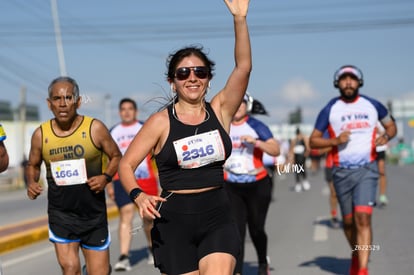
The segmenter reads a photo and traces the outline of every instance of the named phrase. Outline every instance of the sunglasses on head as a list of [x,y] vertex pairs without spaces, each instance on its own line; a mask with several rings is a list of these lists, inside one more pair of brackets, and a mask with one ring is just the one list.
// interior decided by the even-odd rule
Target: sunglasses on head
[[206,79],[209,75],[209,71],[208,67],[204,66],[194,66],[192,67],[181,67],[176,70],[175,74],[175,78],[178,80],[187,80],[190,75],[191,71],[193,71],[196,76],[201,79]]

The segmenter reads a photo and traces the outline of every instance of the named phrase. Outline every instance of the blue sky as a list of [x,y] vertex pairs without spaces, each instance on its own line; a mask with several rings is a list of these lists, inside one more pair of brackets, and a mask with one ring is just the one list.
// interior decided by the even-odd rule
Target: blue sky
[[[249,92],[264,104],[271,116],[259,118],[268,123],[282,123],[287,121],[288,113],[301,106],[305,122],[313,123],[318,112],[327,101],[339,92],[332,87],[333,72],[343,64],[354,64],[363,70],[365,85],[360,91],[384,102],[397,99],[414,99],[413,75],[414,69],[414,2],[410,0],[353,0],[347,1],[317,0],[313,1],[303,0],[278,1],[272,0],[251,0],[248,18],[252,45],[253,64]],[[161,104],[149,100],[169,94],[169,86],[165,79],[165,61],[168,54],[181,47],[193,44],[202,44],[209,53],[209,57],[216,62],[215,76],[212,82],[212,95],[222,88],[233,66],[233,43],[232,18],[222,0],[200,1],[190,0],[162,1],[114,0],[66,0],[58,2],[59,19],[62,36],[66,72],[78,81],[84,100],[80,113],[95,116],[110,124],[117,122],[117,102],[124,97],[131,97],[137,100],[143,120]],[[41,120],[52,117],[45,104],[48,83],[60,73],[50,1],[46,0],[12,0],[0,2],[0,100],[10,101],[16,109],[19,103],[19,92],[22,86],[27,87],[27,103],[41,105]],[[105,96],[109,96],[110,100],[105,102]]]

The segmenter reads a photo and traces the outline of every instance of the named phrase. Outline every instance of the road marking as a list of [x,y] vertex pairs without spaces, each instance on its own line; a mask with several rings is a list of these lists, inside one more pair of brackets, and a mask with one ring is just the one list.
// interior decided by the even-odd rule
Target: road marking
[[322,188],[321,193],[323,196],[329,196],[330,194],[330,190],[328,185],[326,185]]
[[[2,268],[7,267],[19,264],[40,256],[49,253],[54,252],[54,246],[52,245],[50,246],[45,248],[29,254],[27,254],[23,256],[14,258],[10,260],[2,262]],[[113,228],[110,227],[109,230],[112,234],[113,233],[118,229],[117,227]]]
[[54,246],[52,246],[29,254],[19,257],[3,262],[3,267],[6,267],[18,264],[42,255],[49,253],[54,251]]
[[315,221],[314,224],[314,229],[313,240],[316,242],[320,241],[324,241],[328,240],[328,227],[324,224],[323,224],[320,222],[327,219],[327,217],[319,216],[318,216]]

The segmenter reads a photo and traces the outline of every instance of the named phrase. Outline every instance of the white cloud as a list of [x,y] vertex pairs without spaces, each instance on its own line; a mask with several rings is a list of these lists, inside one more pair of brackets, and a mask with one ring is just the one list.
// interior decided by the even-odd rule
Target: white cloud
[[282,98],[289,102],[296,103],[301,103],[305,100],[313,99],[317,97],[318,93],[314,90],[311,84],[307,81],[303,79],[299,78],[296,78],[292,79],[288,82],[282,87],[281,92]]

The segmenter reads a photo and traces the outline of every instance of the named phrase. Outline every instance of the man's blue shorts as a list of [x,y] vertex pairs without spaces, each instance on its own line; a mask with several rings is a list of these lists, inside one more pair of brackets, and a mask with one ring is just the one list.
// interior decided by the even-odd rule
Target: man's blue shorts
[[115,202],[119,209],[128,204],[129,204],[133,203],[124,188],[120,180],[114,180],[113,182],[114,194],[115,198]]

